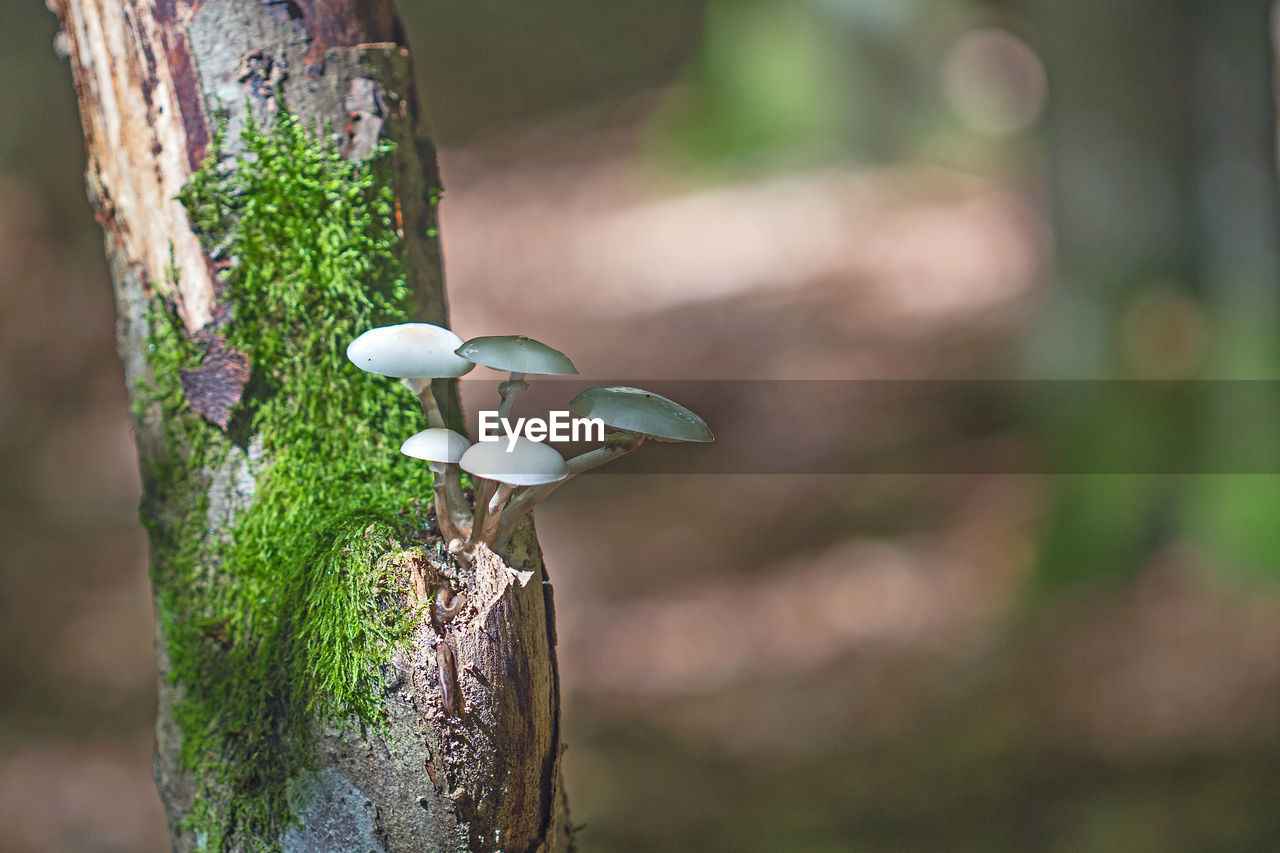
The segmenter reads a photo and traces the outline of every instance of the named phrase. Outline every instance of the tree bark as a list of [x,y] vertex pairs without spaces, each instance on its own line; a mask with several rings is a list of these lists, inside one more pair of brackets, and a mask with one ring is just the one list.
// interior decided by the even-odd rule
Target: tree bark
[[[269,374],[288,353],[265,356],[239,353],[223,344],[237,323],[226,274],[240,259],[222,257],[196,230],[178,194],[212,153],[227,170],[243,152],[242,130],[284,108],[331,135],[351,162],[375,158],[382,138],[396,144],[376,165],[395,194],[412,316],[447,325],[435,209],[439,185],[434,149],[418,131],[418,111],[407,47],[389,0],[51,0],[72,65],[86,139],[89,196],[105,234],[118,311],[118,343],[135,412],[157,597],[160,688],[155,770],[176,850],[419,851],[552,851],[573,849],[560,771],[559,701],[552,599],[533,527],[526,525],[502,557],[483,549],[472,567],[454,563],[431,536],[397,541],[376,559],[398,582],[387,600],[413,606],[449,583],[468,603],[448,625],[424,616],[400,640],[378,677],[385,727],[294,714],[280,716],[280,726],[309,728],[307,759],[287,768],[290,824],[251,824],[237,804],[254,790],[219,790],[192,772],[181,708],[198,691],[173,668],[173,633],[190,614],[173,612],[165,572],[175,548],[192,554],[212,589],[227,572],[225,543],[279,471],[269,442],[258,441],[252,417],[238,439],[222,438],[252,394],[257,402],[294,393],[289,387],[252,391],[252,377]],[[156,304],[170,306],[186,339],[205,358],[199,370],[182,371],[181,418],[155,401],[154,388],[179,380],[153,357]],[[255,655],[253,632],[228,635],[216,624],[199,627],[219,660]],[[211,431],[225,453],[200,457],[189,445],[195,428]],[[171,488],[173,460],[183,460],[183,492]],[[187,522],[194,498],[208,503],[196,527]],[[325,482],[336,493],[357,483]],[[278,536],[297,536],[281,519]],[[236,732],[224,747],[232,754]]]

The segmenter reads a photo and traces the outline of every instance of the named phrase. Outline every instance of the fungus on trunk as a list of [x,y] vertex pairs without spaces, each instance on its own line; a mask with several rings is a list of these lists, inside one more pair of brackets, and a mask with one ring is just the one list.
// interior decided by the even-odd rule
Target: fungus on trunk
[[517,488],[523,490],[562,481],[568,474],[567,465],[559,453],[548,445],[518,436],[512,444],[494,441],[475,443],[463,455],[459,462],[461,468],[474,476],[497,484],[497,489],[490,500],[476,503],[472,533],[467,544],[468,550],[481,543],[494,544],[502,509]]
[[353,340],[346,350],[347,358],[359,368],[371,373],[402,379],[404,385],[418,395],[430,427],[442,427],[446,425],[431,388],[431,380],[464,376],[474,368],[474,363],[455,354],[461,339],[451,331],[441,326],[423,323],[405,323],[370,329]]
[[402,444],[401,452],[408,456],[428,461],[433,475],[433,487],[437,524],[445,543],[460,537],[460,532],[454,520],[446,486],[450,466],[456,468],[458,462],[471,444],[464,436],[453,430],[440,427],[432,427],[413,435]]
[[[526,336],[507,335],[475,337],[455,349],[457,355],[475,363],[497,370],[509,372],[508,379],[499,384],[500,404],[497,412],[501,422],[510,417],[517,395],[529,386],[525,380],[526,374],[549,375],[575,375],[579,372],[570,359],[560,351]],[[475,489],[476,515],[488,514],[481,504],[487,504],[493,495],[492,482],[479,482]]]
[[499,548],[511,535],[521,520],[538,503],[569,479],[636,450],[647,439],[663,442],[712,442],[715,437],[704,420],[687,408],[665,397],[637,388],[622,386],[598,386],[583,391],[570,401],[569,408],[580,417],[598,419],[615,432],[608,433],[602,446],[574,457],[566,463],[566,476],[556,481],[525,490],[508,503],[502,514],[493,543]]
[[485,336],[471,339],[457,348],[454,353],[472,362],[495,369],[509,372],[509,378],[499,385],[500,403],[499,418],[509,418],[517,394],[528,387],[523,378],[528,374],[551,375],[577,375],[578,371],[569,358],[554,348],[525,336]]
[[[475,546],[482,543],[499,550],[533,507],[568,479],[636,450],[646,439],[665,442],[711,442],[715,437],[700,416],[668,398],[635,387],[599,386],[580,392],[568,405],[580,417],[601,421],[609,430],[600,446],[567,462],[553,448],[525,437],[511,437],[509,442],[484,441],[467,447],[465,437],[446,429],[430,387],[430,379],[465,375],[476,364],[510,372],[508,379],[500,384],[499,420],[505,425],[527,374],[572,375],[578,372],[570,359],[559,351],[525,336],[482,336],[463,343],[452,331],[428,324],[408,323],[373,329],[356,338],[347,349],[348,359],[366,371],[400,378],[421,397],[431,427],[405,441],[401,452],[429,460],[436,478],[445,477],[445,488],[435,487],[436,516],[449,553],[468,562]],[[469,471],[475,478],[474,510],[466,519],[458,469]]]
[[[359,368],[371,373],[401,379],[404,385],[418,396],[430,428],[444,429],[446,424],[432,388],[432,380],[457,378],[471,371],[476,364],[454,353],[462,341],[455,333],[441,326],[424,323],[404,323],[370,329],[353,340],[346,350],[347,358]],[[468,522],[460,475],[454,461],[444,464],[446,506],[450,516],[445,522],[437,508],[443,534],[445,524],[455,530]]]

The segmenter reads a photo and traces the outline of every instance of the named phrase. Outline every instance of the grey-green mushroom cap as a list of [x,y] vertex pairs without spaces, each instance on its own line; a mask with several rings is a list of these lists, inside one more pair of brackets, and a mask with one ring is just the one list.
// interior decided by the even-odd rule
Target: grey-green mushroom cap
[[554,348],[525,336],[486,336],[471,339],[456,349],[456,354],[473,362],[495,369],[526,374],[559,375],[572,375],[579,373],[569,358]]
[[704,421],[692,411],[665,397],[637,388],[621,386],[600,386],[585,390],[570,400],[569,409],[583,418],[599,418],[609,427],[639,434],[659,440],[671,441],[708,442],[714,441],[714,435]]

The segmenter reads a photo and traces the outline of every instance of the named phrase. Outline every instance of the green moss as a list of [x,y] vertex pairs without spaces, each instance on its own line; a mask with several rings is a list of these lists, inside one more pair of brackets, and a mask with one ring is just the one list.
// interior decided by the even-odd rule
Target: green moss
[[[181,389],[179,369],[197,365],[202,355],[162,303],[153,305],[149,360],[153,382],[137,394],[137,416],[162,422],[166,441],[145,460],[149,473],[142,514],[151,531],[157,605],[180,698],[175,714],[183,736],[183,761],[192,771],[199,791],[186,823],[205,849],[272,850],[290,816],[285,791],[289,778],[305,768],[314,725],[325,720],[381,726],[383,707],[379,670],[416,618],[394,602],[404,600],[385,557],[403,547],[425,523],[409,509],[430,495],[430,470],[404,461],[397,442],[423,427],[415,399],[396,384],[358,371],[343,356],[348,341],[370,326],[405,320],[405,273],[391,192],[369,164],[346,163],[332,144],[319,140],[295,117],[282,113],[265,129],[252,127],[244,134],[244,152],[228,175],[212,159],[193,178],[181,197],[206,246],[236,260],[224,278],[232,318],[224,330],[228,344],[250,356],[252,377],[226,434],[190,411]],[[245,462],[260,445],[253,501],[226,531],[210,527],[210,472]]]

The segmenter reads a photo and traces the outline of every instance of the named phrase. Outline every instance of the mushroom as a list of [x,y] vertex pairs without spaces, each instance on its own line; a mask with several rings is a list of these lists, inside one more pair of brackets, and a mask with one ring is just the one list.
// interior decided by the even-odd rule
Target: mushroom
[[437,402],[431,391],[431,380],[439,378],[458,378],[474,368],[474,363],[454,354],[462,339],[444,327],[422,323],[407,323],[370,329],[353,340],[346,350],[347,358],[359,368],[371,373],[402,379],[404,385],[419,396],[430,427],[443,428],[445,424]]
[[485,336],[471,339],[457,348],[455,353],[477,364],[509,372],[509,379],[498,386],[501,399],[498,416],[505,419],[510,415],[517,394],[528,387],[524,380],[525,374],[558,375],[576,375],[578,371],[569,358],[559,351],[536,340],[523,336]]
[[568,475],[568,468],[562,456],[551,446],[520,436],[511,444],[495,441],[475,443],[459,459],[459,467],[476,477],[498,483],[497,490],[490,500],[482,502],[477,498],[471,536],[467,543],[468,549],[481,542],[493,543],[502,507],[511,497],[515,489],[542,486],[559,482]]
[[[417,395],[431,428],[444,428],[446,424],[431,387],[431,379],[455,378],[464,375],[474,368],[474,363],[454,354],[462,339],[451,331],[440,326],[422,323],[406,323],[370,329],[353,340],[346,350],[347,358],[359,368],[368,372],[401,379],[404,386]],[[445,470],[445,488],[448,495],[447,505],[452,512],[461,513],[466,504],[463,497],[460,474],[455,463],[447,463]],[[450,516],[449,522],[455,530],[459,524],[465,524],[465,516]]]
[[438,427],[433,427],[413,435],[402,444],[401,452],[408,456],[428,461],[433,475],[433,488],[437,523],[444,541],[448,542],[460,536],[448,495],[447,483],[451,466],[455,471],[457,464],[471,444],[464,436],[454,430]]
[[[524,379],[526,374],[553,375],[574,375],[579,372],[570,359],[558,350],[526,336],[506,335],[473,338],[457,348],[454,353],[475,363],[498,370],[509,371],[509,378],[497,386],[501,399],[498,411],[499,419],[507,419],[512,412],[517,395],[528,387]],[[492,496],[492,485],[479,483],[475,493],[477,509]]]
[[582,417],[601,419],[609,427],[665,442],[713,442],[715,437],[704,420],[687,408],[663,396],[637,388],[621,386],[598,386],[583,391],[570,401],[569,408]]
[[583,391],[570,401],[568,408],[581,417],[596,418],[615,431],[607,435],[601,447],[581,454],[568,461],[566,476],[556,481],[526,490],[509,502],[503,514],[494,543],[498,546],[509,537],[521,519],[539,502],[570,478],[635,450],[647,439],[664,442],[712,442],[715,438],[705,421],[689,409],[665,397],[637,388],[622,386],[598,386]]

